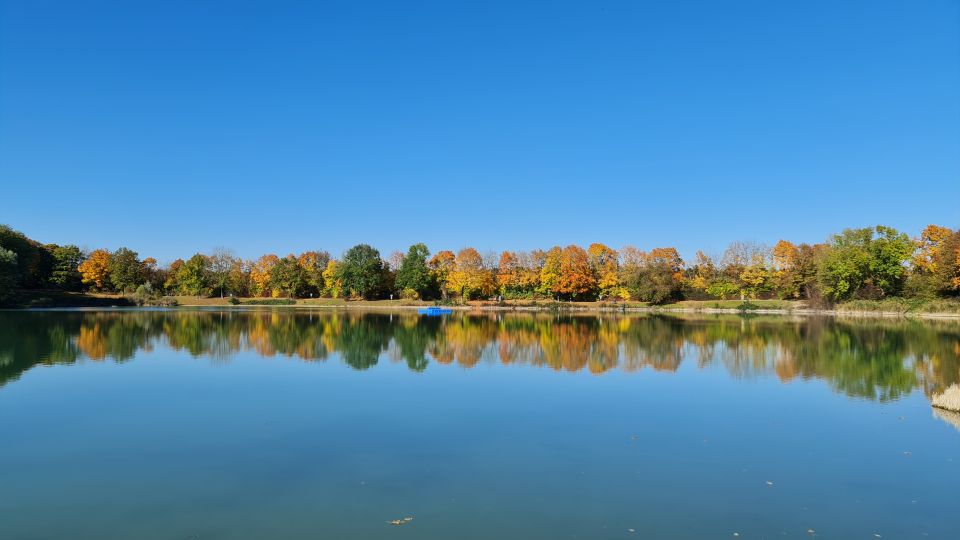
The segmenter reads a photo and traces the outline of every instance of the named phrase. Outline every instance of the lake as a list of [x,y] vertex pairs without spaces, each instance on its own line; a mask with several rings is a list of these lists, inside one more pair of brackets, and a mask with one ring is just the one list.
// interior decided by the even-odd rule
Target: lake
[[960,538],[960,419],[931,409],[928,396],[960,380],[960,322],[743,316],[563,315],[547,313],[485,313],[422,317],[412,312],[230,310],[0,311],[0,539],[302,539],[813,538]]

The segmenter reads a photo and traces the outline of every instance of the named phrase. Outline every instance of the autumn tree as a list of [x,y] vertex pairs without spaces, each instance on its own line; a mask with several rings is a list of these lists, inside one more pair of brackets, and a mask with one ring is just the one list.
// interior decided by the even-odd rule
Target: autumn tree
[[273,292],[271,278],[271,274],[272,270],[280,258],[273,254],[266,254],[257,259],[253,264],[250,271],[251,288],[254,295],[260,297],[271,296]]
[[183,259],[179,258],[170,263],[166,270],[166,278],[163,284],[163,289],[169,294],[175,294],[179,292],[179,285],[177,281],[177,275],[180,268],[184,263]]
[[679,299],[683,284],[683,261],[675,248],[655,248],[648,253],[641,255],[631,253],[631,258],[635,256],[640,260],[632,260],[624,266],[622,277],[623,283],[631,298],[654,304],[661,304]]
[[148,284],[148,290],[152,292],[156,291],[158,292],[162,290],[164,281],[166,277],[165,272],[160,268],[156,259],[152,257],[147,257],[141,262],[143,284]]
[[253,264],[239,258],[235,258],[228,273],[227,289],[233,294],[239,297],[249,296],[250,291],[250,271]]
[[539,282],[537,292],[545,295],[552,296],[556,294],[560,282],[562,267],[562,254],[563,250],[559,246],[555,246],[544,254],[543,264],[540,271]]
[[619,268],[619,256],[618,252],[601,243],[594,243],[589,246],[588,251],[591,271],[597,287],[602,298],[614,298],[620,295]]
[[590,263],[588,253],[580,247],[575,245],[569,245],[561,251],[560,262],[560,272],[559,277],[554,288],[554,292],[572,300],[584,299],[594,293],[596,283]]
[[537,291],[540,279],[540,273],[545,255],[542,251],[536,250],[532,252],[515,252],[505,251],[501,253],[496,266],[496,284],[501,294],[506,298],[531,298]]
[[771,283],[778,296],[785,299],[811,298],[812,290],[816,285],[817,264],[816,257],[820,247],[806,244],[795,245],[787,240],[780,240],[771,251],[773,262],[771,270]]
[[500,256],[497,266],[496,282],[501,293],[506,293],[512,286],[514,281],[517,268],[517,258],[515,254],[509,251],[503,251]]
[[755,254],[750,264],[744,267],[739,274],[739,280],[742,285],[743,291],[748,298],[756,298],[770,289],[772,275],[765,257],[759,254]]
[[956,231],[943,240],[934,258],[932,265],[936,287],[939,293],[952,296],[960,294],[960,231]]
[[328,263],[326,268],[322,274],[324,283],[323,295],[332,298],[340,298],[343,294],[343,284],[340,269],[340,264],[335,260],[331,259]]
[[434,279],[440,288],[442,298],[446,299],[448,295],[448,278],[455,265],[456,257],[451,251],[443,250],[434,255],[429,261],[428,266]]
[[379,253],[376,249],[366,244],[360,244],[351,248],[345,253],[341,262],[340,274],[344,288],[352,295],[364,298],[371,298],[380,292],[383,279],[384,265]]
[[944,243],[954,232],[950,229],[945,227],[929,224],[921,233],[920,237],[915,242],[916,250],[912,259],[913,266],[916,272],[924,274],[936,274],[936,263],[938,259]]
[[299,265],[303,272],[303,277],[304,281],[303,288],[305,293],[320,295],[324,288],[324,282],[323,273],[326,269],[330,259],[329,253],[325,251],[308,251],[299,255],[297,259]]
[[475,249],[469,247],[458,252],[453,269],[449,273],[447,277],[447,284],[449,289],[458,293],[463,299],[468,300],[473,298],[486,297],[490,296],[496,288],[492,273],[488,271],[479,252]]
[[690,278],[687,283],[692,289],[706,292],[707,288],[714,280],[717,274],[716,266],[712,259],[703,252],[698,250],[695,256],[695,261],[693,265],[689,270],[690,274]]
[[91,285],[97,290],[104,290],[110,283],[110,263],[111,255],[108,251],[101,249],[97,249],[89,254],[85,261],[78,266],[78,269],[81,274],[81,282],[86,285]]

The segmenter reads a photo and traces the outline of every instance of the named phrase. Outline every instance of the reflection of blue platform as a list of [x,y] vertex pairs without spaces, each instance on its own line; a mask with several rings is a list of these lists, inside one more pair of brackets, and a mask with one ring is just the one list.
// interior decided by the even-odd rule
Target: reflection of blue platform
[[452,314],[453,310],[448,308],[432,307],[418,309],[418,313],[422,315],[429,315],[431,316],[447,314]]

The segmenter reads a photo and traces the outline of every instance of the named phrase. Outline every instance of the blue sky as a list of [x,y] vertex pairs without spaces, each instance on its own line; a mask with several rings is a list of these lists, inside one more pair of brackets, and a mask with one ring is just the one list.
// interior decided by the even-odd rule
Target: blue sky
[[114,248],[124,245],[163,261],[224,245],[247,257],[320,248],[336,254],[359,241],[373,244],[385,254],[422,240],[434,251],[471,245],[481,250],[519,249],[601,241],[614,247],[676,245],[686,257],[699,248],[718,253],[732,240],[816,242],[845,227],[885,223],[915,234],[928,222],[960,227],[960,1],[840,2],[306,2],[60,2],[0,0],[0,220],[42,241]]

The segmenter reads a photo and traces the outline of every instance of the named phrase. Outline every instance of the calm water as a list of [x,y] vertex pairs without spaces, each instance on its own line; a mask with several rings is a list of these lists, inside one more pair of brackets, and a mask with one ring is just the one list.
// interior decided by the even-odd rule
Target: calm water
[[[375,538],[460,539],[735,538],[960,538],[960,420],[931,413],[928,395],[960,379],[960,324],[787,318],[507,315],[420,317],[410,313],[300,312],[250,311],[56,311],[0,313],[0,537],[14,539],[146,539]],[[399,527],[387,521],[413,517]]]

